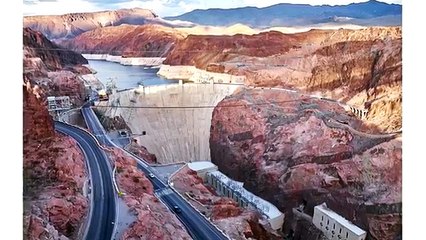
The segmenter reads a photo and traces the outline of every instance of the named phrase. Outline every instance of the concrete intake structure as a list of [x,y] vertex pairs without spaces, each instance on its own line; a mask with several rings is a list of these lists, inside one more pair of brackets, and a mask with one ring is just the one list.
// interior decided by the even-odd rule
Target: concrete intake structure
[[[211,121],[213,109],[224,97],[233,93],[238,86],[222,84],[168,84],[170,85],[149,86],[145,87],[141,86],[137,89],[116,93],[111,96],[108,105],[122,107],[100,108],[107,116],[112,117],[121,115],[131,130],[140,145],[145,146],[149,152],[155,154],[159,163],[187,162],[198,161],[211,161],[209,141]],[[105,105],[104,101],[100,106]]]

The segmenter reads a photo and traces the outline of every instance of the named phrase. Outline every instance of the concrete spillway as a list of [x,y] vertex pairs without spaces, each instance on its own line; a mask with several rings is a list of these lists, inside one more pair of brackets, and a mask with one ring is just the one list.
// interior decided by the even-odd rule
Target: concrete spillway
[[[210,161],[210,156],[209,139],[212,113],[213,109],[224,97],[233,93],[238,86],[222,84],[173,84],[165,85],[144,87],[114,94],[110,99],[110,105],[118,106],[117,105],[134,107],[174,107],[172,108],[112,108],[105,113],[111,117],[121,115],[127,123],[134,134],[141,134],[144,130],[147,135],[135,136],[140,144],[144,146],[152,153],[156,155],[159,162],[163,163],[201,161],[199,160]],[[193,108],[193,106],[207,106]]]

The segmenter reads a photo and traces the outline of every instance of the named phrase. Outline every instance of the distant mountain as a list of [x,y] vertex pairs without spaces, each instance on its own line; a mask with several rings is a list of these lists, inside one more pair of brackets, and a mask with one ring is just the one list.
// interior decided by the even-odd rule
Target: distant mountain
[[[167,17],[164,19],[173,20],[182,20],[204,25],[212,25],[227,26],[239,23],[248,25],[252,27],[291,26],[297,26],[321,23],[338,22],[342,22],[350,24],[356,24],[361,22],[365,25],[380,25],[384,26],[395,25],[401,25],[402,6],[397,4],[389,4],[373,0],[371,1],[346,5],[332,6],[328,5],[314,6],[306,4],[290,4],[286,3],[278,4],[263,8],[251,7],[247,7],[231,9],[218,9],[214,8],[205,10],[198,9],[179,16]],[[368,22],[371,18],[371,23]]]
[[70,39],[84,32],[99,28],[110,26],[117,26],[123,24],[140,25],[152,23],[173,27],[184,27],[193,26],[193,24],[181,21],[169,21],[161,18],[150,10],[139,8],[134,8],[132,9],[121,9],[113,11],[104,11],[89,13],[72,13],[61,15],[33,16],[28,16],[24,17],[24,27],[28,27],[36,31],[39,31],[45,35],[49,40]]

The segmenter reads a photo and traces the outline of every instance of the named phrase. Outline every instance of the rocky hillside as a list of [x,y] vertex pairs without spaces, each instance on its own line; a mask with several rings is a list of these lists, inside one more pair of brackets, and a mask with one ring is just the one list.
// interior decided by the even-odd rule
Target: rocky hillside
[[[70,51],[70,55],[53,54],[49,51],[31,51],[34,41],[42,47],[48,46],[52,43],[39,33],[28,29],[24,30],[28,40],[24,42],[24,66],[23,107],[24,119],[23,124],[24,146],[23,178],[24,187],[23,200],[24,204],[23,225],[24,239],[32,240],[41,239],[81,239],[83,231],[81,227],[88,213],[89,202],[84,193],[84,185],[88,180],[84,157],[77,144],[73,139],[55,132],[52,119],[47,110],[46,103],[46,96],[52,94],[61,94],[70,95],[79,94],[81,83],[75,72],[88,70],[68,62],[71,72],[63,69],[67,57],[82,56]],[[142,239],[148,237],[152,239],[191,239],[185,229],[174,215],[154,196],[152,184],[137,168],[135,161],[126,157],[120,150],[110,150],[111,156],[115,158],[117,169],[116,179],[121,190],[126,194],[123,198],[138,219],[124,233],[121,239]],[[137,151],[144,156],[156,158],[141,146]]]
[[149,24],[141,26],[127,25],[120,25],[122,26],[99,28],[84,33],[71,40],[63,41],[60,43],[63,47],[84,53],[101,54],[107,54],[137,57],[165,57],[174,47],[174,43],[184,38],[186,35],[172,28],[159,25],[155,25]]
[[219,169],[229,176],[244,183],[246,188],[273,203],[286,214],[285,229],[288,233],[296,221],[291,209],[305,204],[305,212],[312,215],[314,206],[326,202],[329,207],[368,232],[369,239],[392,240],[401,235],[402,221],[401,205],[402,201],[402,159],[401,138],[391,134],[377,134],[377,129],[360,121],[349,115],[337,103],[279,90],[241,89],[218,104],[213,113],[210,140],[212,162],[218,165]]
[[114,11],[105,11],[89,13],[71,13],[62,15],[34,16],[28,16],[24,17],[24,27],[28,27],[42,33],[51,40],[58,39],[67,39],[72,38],[84,32],[103,27],[110,26],[116,26],[124,23],[131,24],[144,24],[150,22],[158,17],[156,14],[149,10],[138,8],[132,9],[122,9]]
[[122,240],[135,239],[159,239],[170,240],[174,239],[187,240],[192,239],[186,231],[184,227],[174,214],[169,211],[154,195],[153,186],[143,173],[137,168],[135,160],[127,156],[120,150],[115,149],[111,151],[115,158],[115,162],[117,169],[116,179],[120,189],[125,194],[123,198],[132,213],[136,215],[136,221],[130,225],[121,238]]
[[84,85],[77,75],[89,73],[91,71],[81,64],[87,64],[87,60],[81,55],[69,50],[64,49],[59,47],[50,41],[43,35],[39,32],[34,31],[28,28],[23,28],[23,64],[24,82],[28,81],[38,90],[37,94],[41,97],[41,101],[44,101],[46,97],[50,95],[56,96],[69,95],[73,104],[80,104],[84,98]]
[[402,36],[400,27],[389,28],[371,28],[356,30],[312,30],[307,32],[292,34],[287,34],[271,31],[250,36],[246,35],[224,36],[189,36],[185,39],[178,42],[176,47],[168,56],[164,63],[171,65],[194,65],[199,68],[215,72],[223,72],[235,75],[246,75],[246,85],[262,87],[279,87],[295,89],[301,91],[318,93],[322,96],[341,101],[370,111],[366,120],[381,127],[383,131],[395,131],[401,129],[401,107],[402,97],[401,93],[402,79]]
[[[400,27],[389,27],[385,28],[369,28],[357,30],[340,29],[338,30],[312,30],[305,32],[290,34],[286,34],[276,31],[263,32],[258,34],[250,35],[237,34],[234,36],[210,36],[190,35],[186,38],[178,42],[176,47],[167,57],[165,64],[174,65],[194,65],[203,69],[208,68],[208,64],[224,64],[231,60],[236,63],[234,67],[240,67],[254,65],[258,65],[263,68],[268,67],[265,59],[262,63],[262,58],[293,54],[297,50],[297,54],[303,50],[304,55],[308,54],[320,48],[341,42],[356,41],[390,40],[402,38],[402,32]],[[273,64],[280,64],[277,60]]]
[[209,9],[197,9],[179,16],[165,18],[172,20],[182,20],[204,25],[216,25],[227,26],[238,23],[246,24],[255,27],[282,26],[300,26],[319,23],[346,23],[357,24],[361,23],[367,26],[384,26],[401,25],[402,6],[397,4],[389,4],[373,0],[367,2],[355,3],[344,5],[338,5],[334,6],[326,5],[318,5],[314,6],[306,4],[296,4],[282,3],[262,8],[252,7],[245,7],[229,9],[221,9],[217,8]]
[[[83,194],[83,186],[88,177],[83,155],[74,140],[68,137],[55,133],[52,119],[47,110],[46,101],[46,95],[68,95],[72,97],[74,104],[81,100],[81,90],[82,84],[74,72],[88,70],[74,64],[85,63],[85,59],[82,56],[68,50],[59,49],[40,33],[25,28],[23,32],[24,44],[23,67],[24,67],[23,86],[23,180],[24,187],[23,198],[24,205],[23,228],[24,239],[77,239],[81,237],[80,227],[87,214],[88,200]],[[74,71],[65,71],[64,68]]]
[[237,202],[230,198],[218,196],[212,188],[205,185],[204,186],[203,179],[198,176],[196,172],[186,166],[171,178],[174,188],[180,193],[197,209],[208,218],[231,239],[238,240],[256,239],[263,240],[275,240],[282,239],[282,236],[272,230],[268,224],[261,224],[260,218],[261,218],[260,214],[255,211],[239,207]]
[[[70,65],[84,64],[88,63],[86,59],[79,54],[69,50],[60,47],[50,41],[41,33],[33,30],[29,28],[24,28],[23,31],[24,59],[24,68],[29,68],[31,63],[37,60],[35,58],[40,59],[39,65],[44,65],[49,70],[58,70]],[[39,66],[35,68],[44,68]]]

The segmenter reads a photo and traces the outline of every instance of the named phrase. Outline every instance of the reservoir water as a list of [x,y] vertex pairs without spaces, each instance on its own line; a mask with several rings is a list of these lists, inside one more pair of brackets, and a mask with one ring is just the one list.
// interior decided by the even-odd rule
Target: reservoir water
[[88,60],[89,66],[98,72],[94,75],[104,84],[111,78],[114,80],[118,89],[123,89],[139,87],[137,86],[142,83],[145,86],[177,83],[177,80],[168,80],[161,77],[157,75],[159,68],[150,68],[142,66],[128,66],[122,65],[118,63],[105,61],[101,60]]

